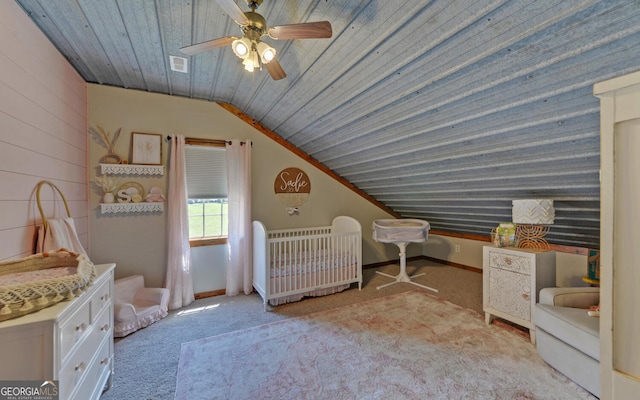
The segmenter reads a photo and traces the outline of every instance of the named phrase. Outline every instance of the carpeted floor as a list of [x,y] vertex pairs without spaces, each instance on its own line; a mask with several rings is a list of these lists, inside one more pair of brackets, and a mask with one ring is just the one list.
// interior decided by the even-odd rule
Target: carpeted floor
[[418,289],[342,307],[185,343],[182,347],[177,377],[176,400],[329,399],[585,399],[590,395],[538,358],[535,349],[524,333],[509,326],[486,325],[480,313],[459,307]]
[[[296,317],[416,289],[416,286],[405,283],[398,284],[376,291],[377,286],[389,282],[388,278],[374,273],[377,269],[394,275],[399,269],[397,264],[365,270],[363,291],[358,291],[356,287],[334,295],[309,299],[277,307],[269,312],[264,312],[262,300],[256,295],[229,297],[221,296],[198,300],[183,309],[170,312],[166,318],[148,327],[115,342],[115,374],[112,388],[103,394],[102,400],[139,399],[161,400],[174,398],[180,348],[183,343]],[[417,278],[417,282],[439,289],[437,296],[468,309],[482,313],[482,277],[480,273],[447,266],[424,260],[406,262],[408,273],[426,272],[425,276]]]

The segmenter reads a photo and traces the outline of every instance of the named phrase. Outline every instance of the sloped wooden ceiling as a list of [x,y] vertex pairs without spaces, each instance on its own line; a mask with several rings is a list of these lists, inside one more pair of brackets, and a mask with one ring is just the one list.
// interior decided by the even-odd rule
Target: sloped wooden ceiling
[[[511,199],[548,198],[555,200],[556,218],[549,237],[552,243],[586,247],[599,247],[599,102],[592,94],[593,83],[640,69],[640,1],[494,0],[404,0],[265,1],[258,10],[271,26],[328,19],[334,28],[332,39],[281,41],[269,40],[288,75],[284,80],[272,81],[265,70],[247,73],[228,46],[188,58],[189,74],[169,70],[169,55],[181,56],[180,47],[228,35],[240,35],[239,29],[214,0],[18,0],[24,9],[88,82],[230,103],[404,217],[427,219],[435,230],[486,235],[501,221],[511,221]],[[237,5],[248,10],[242,0]]]

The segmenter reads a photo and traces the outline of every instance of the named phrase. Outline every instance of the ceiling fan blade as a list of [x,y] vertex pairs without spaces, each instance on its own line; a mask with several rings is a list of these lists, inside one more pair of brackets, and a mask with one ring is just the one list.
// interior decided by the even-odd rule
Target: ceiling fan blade
[[332,35],[332,29],[331,24],[327,21],[321,21],[317,22],[303,23],[278,26],[275,26],[268,29],[268,35],[274,39],[300,39],[323,38],[330,38]]
[[217,0],[220,6],[237,24],[242,25],[246,25],[250,22],[244,13],[237,5],[234,0]]
[[234,36],[228,36],[203,42],[193,45],[180,48],[181,52],[188,55],[192,55],[196,54],[224,46],[229,45],[238,38]]
[[265,68],[266,68],[273,80],[278,80],[282,79],[286,77],[286,74],[284,70],[278,61],[274,57],[269,63],[263,64]]

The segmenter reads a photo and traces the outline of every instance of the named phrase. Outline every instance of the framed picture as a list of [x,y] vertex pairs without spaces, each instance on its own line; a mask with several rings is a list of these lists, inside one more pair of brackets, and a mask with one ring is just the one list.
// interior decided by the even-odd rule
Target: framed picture
[[161,165],[162,163],[162,134],[139,133],[133,132],[132,135],[132,158],[131,160],[132,164]]

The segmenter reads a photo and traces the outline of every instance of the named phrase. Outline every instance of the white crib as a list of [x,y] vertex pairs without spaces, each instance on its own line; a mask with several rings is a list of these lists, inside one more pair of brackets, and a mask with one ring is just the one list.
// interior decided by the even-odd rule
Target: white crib
[[362,235],[360,222],[348,216],[337,216],[330,226],[267,231],[263,223],[259,221],[253,221],[253,286],[263,299],[266,311],[267,304],[276,305],[299,300],[306,296],[321,296],[341,291],[349,287],[351,283],[357,282],[360,290],[362,286]]

